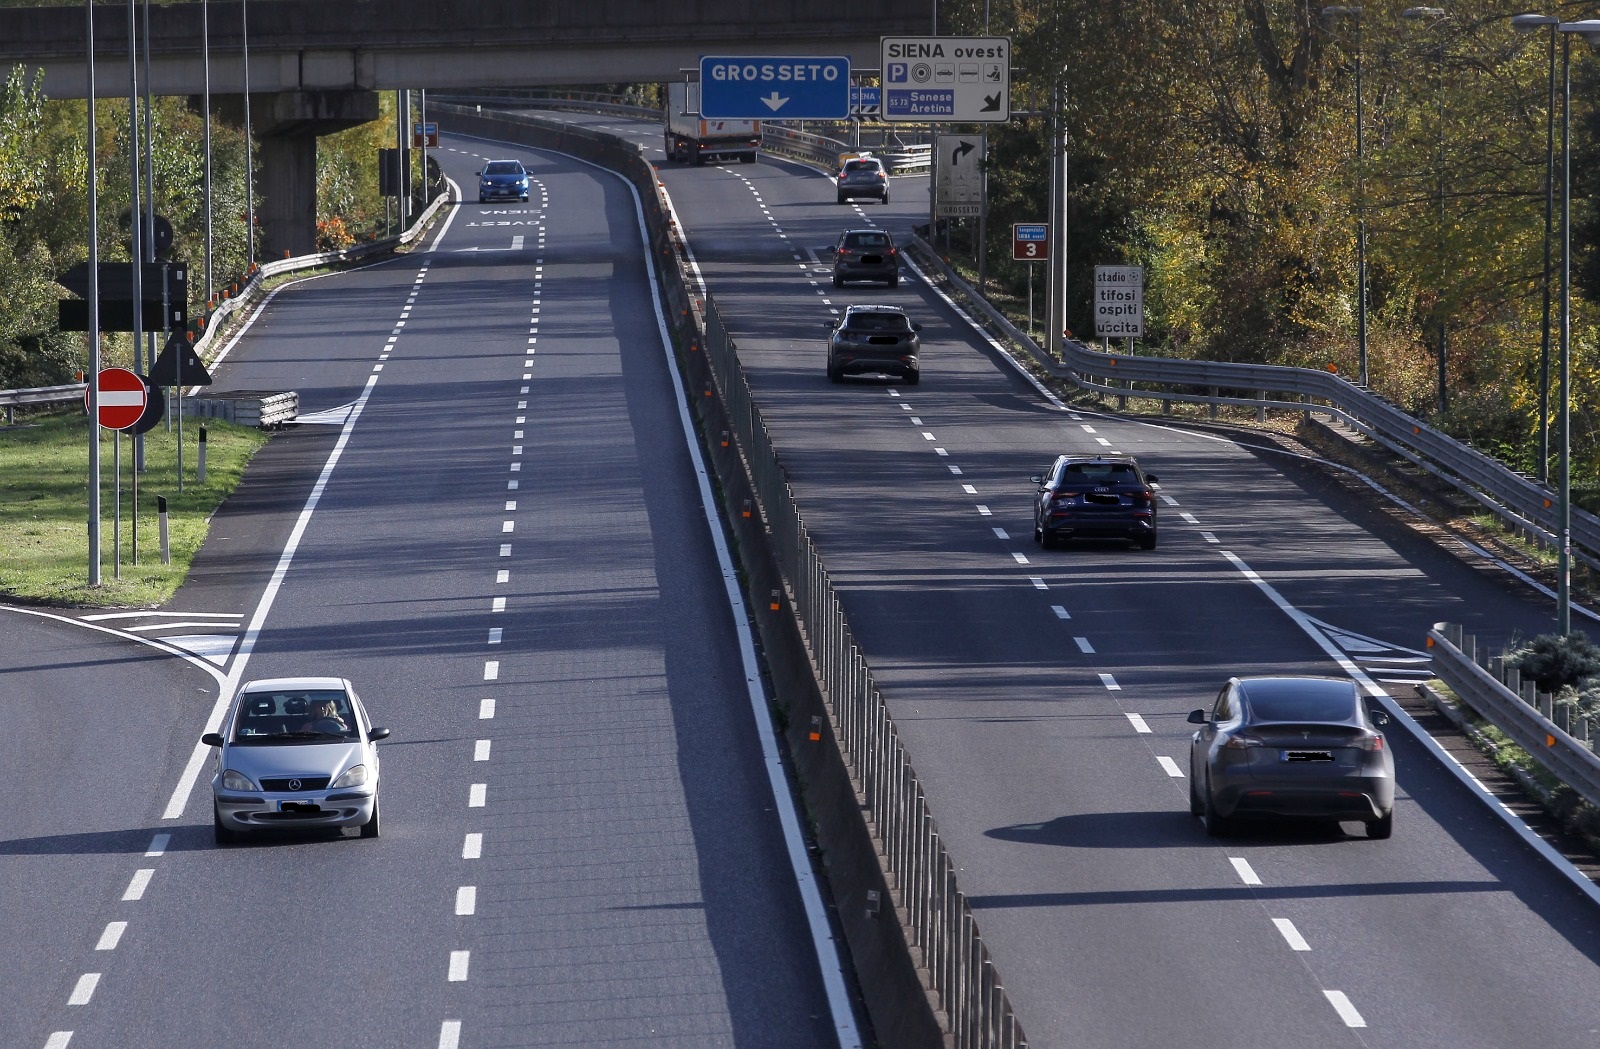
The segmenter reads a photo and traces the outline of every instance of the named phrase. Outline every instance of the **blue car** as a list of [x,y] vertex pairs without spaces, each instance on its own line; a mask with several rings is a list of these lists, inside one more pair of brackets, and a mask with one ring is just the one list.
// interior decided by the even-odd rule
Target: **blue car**
[[516,160],[498,160],[489,162],[479,174],[479,186],[478,197],[480,204],[495,199],[515,199],[525,202],[529,200],[529,176],[521,162]]

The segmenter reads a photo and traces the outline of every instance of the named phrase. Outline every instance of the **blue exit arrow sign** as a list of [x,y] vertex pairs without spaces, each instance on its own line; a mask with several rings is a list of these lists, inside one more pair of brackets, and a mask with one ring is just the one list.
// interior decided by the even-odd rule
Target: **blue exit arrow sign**
[[702,56],[700,67],[700,116],[711,119],[840,119],[849,116],[849,58],[837,56]]

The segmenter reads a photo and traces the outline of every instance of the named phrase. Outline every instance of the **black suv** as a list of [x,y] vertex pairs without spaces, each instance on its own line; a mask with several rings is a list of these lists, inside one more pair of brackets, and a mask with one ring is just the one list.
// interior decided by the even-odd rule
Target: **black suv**
[[1157,503],[1150,486],[1158,481],[1157,476],[1144,473],[1134,457],[1123,455],[1060,455],[1047,474],[1030,478],[1038,488],[1034,511],[1034,538],[1042,547],[1051,547],[1057,539],[1075,537],[1124,538],[1149,551],[1157,546]]
[[830,380],[840,383],[846,374],[886,374],[898,376],[911,385],[919,382],[920,324],[911,323],[901,307],[886,305],[856,305],[849,307],[837,325],[830,321],[824,323],[830,330],[827,372]]
[[834,258],[832,281],[835,287],[842,287],[845,282],[855,280],[882,281],[891,289],[899,284],[899,264],[897,252],[892,236],[886,231],[874,229],[857,229],[843,231],[837,244],[828,250]]

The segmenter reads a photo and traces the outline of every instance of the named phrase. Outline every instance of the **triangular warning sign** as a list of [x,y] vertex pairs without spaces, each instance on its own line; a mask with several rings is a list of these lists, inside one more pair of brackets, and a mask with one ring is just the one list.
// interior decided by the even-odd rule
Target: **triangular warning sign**
[[159,386],[207,386],[212,384],[213,379],[189,343],[180,336],[173,336],[166,344],[153,365],[149,374],[150,383]]

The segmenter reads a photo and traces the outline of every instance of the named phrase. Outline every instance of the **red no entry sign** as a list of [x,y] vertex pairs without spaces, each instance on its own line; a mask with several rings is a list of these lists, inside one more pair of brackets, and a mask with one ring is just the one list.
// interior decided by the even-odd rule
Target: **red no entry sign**
[[[147,388],[142,378],[130,370],[122,368],[105,368],[98,373],[98,422],[103,427],[116,430],[124,430],[136,424],[145,411],[147,396]],[[86,409],[89,405],[89,390],[85,392]]]

